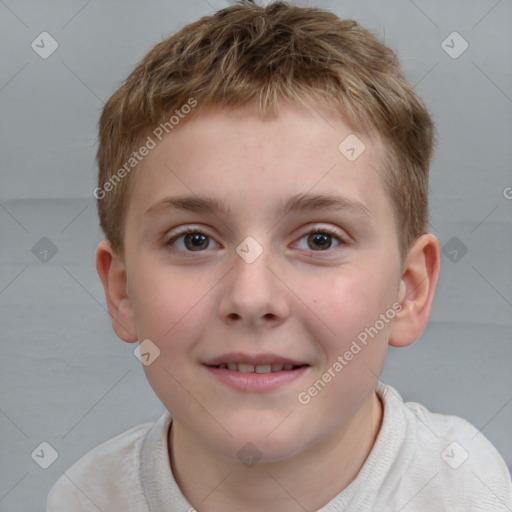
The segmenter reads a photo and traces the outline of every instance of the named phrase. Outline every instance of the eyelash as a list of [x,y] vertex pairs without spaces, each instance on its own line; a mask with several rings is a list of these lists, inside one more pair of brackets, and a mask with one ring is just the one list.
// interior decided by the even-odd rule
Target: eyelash
[[[188,234],[196,234],[194,233],[202,234],[210,239],[214,239],[211,237],[201,229],[197,227],[188,227],[174,234],[166,240],[164,245],[174,252],[178,252],[187,255],[187,257],[192,256],[196,253],[201,253],[206,251],[185,251],[174,248],[172,244],[182,237]],[[306,236],[315,233],[322,233],[331,236],[336,239],[340,243],[337,245],[347,245],[348,241],[347,238],[340,234],[339,231],[333,228],[325,227],[314,227],[302,234],[298,240],[300,240]],[[316,251],[310,250],[308,251],[315,253],[323,253],[330,252],[338,246],[334,246],[336,247],[325,250],[320,250]]]

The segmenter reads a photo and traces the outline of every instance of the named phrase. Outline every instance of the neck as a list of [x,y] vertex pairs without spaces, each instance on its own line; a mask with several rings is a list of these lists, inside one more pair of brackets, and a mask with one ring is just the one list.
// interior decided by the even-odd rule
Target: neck
[[190,435],[186,428],[173,420],[169,441],[171,466],[174,477],[182,492],[192,506],[200,512],[226,512],[238,510],[253,512],[276,510],[283,512],[295,512],[299,510],[317,510],[333,499],[354,480],[373,447],[382,423],[383,408],[380,400],[375,391],[350,421],[339,430],[308,449],[288,459],[275,462],[258,463],[249,468],[210,449],[199,439]]

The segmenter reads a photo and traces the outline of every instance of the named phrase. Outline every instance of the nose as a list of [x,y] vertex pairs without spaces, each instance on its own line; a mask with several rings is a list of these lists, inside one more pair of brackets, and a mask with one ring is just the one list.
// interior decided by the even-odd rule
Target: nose
[[263,250],[263,252],[253,260],[241,256],[237,253],[234,254],[232,270],[227,275],[222,289],[218,309],[219,316],[223,322],[231,324],[239,324],[254,329],[266,326],[276,326],[283,323],[290,314],[290,292],[286,285],[286,281],[274,257],[273,259],[270,250]]

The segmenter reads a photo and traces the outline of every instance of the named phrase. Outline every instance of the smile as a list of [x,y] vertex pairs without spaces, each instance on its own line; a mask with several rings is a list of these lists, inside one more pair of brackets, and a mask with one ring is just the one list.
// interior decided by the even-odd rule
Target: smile
[[301,378],[307,373],[309,374],[311,366],[307,365],[297,365],[277,363],[256,365],[245,363],[220,363],[217,365],[203,365],[215,382],[239,392],[252,393],[260,393],[271,392],[283,388],[294,381]]
[[283,364],[278,363],[257,365],[242,363],[220,363],[222,364],[212,366],[221,369],[226,369],[243,373],[256,373],[261,374],[270,373],[293,370],[301,367],[303,365]]

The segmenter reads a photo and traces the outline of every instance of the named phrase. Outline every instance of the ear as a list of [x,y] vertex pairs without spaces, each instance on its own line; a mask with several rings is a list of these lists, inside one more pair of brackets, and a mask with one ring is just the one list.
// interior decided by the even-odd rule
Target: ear
[[135,326],[134,316],[130,299],[127,290],[127,276],[124,263],[118,257],[113,250],[109,241],[103,240],[98,246],[96,252],[96,268],[104,289],[108,309],[111,319],[113,329],[119,338],[126,342],[134,342],[138,339]]
[[401,347],[410,345],[419,338],[428,323],[433,299],[440,271],[440,259],[439,244],[437,238],[429,232],[420,236],[409,251],[404,263],[398,299],[402,307],[394,318],[388,343],[392,346]]

